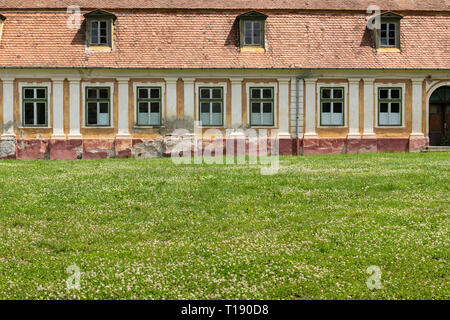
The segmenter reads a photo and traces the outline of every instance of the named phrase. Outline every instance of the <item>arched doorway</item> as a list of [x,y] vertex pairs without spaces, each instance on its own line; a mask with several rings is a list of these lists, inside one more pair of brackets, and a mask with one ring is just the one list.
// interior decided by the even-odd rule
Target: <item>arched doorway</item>
[[443,86],[434,91],[430,98],[429,105],[429,138],[431,146],[450,146],[450,86]]

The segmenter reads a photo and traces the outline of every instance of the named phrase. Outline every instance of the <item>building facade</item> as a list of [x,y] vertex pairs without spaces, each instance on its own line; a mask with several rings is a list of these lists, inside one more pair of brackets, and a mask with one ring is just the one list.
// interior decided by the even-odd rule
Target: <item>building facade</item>
[[450,145],[450,7],[445,0],[430,0],[423,4],[381,0],[379,13],[363,0],[350,6],[339,0],[330,5],[329,1],[293,1],[289,5],[282,1],[232,0],[225,3],[202,0],[192,1],[173,1],[168,4],[145,1],[79,1],[81,9],[65,6],[65,1],[24,1],[20,2],[5,0],[0,11],[0,159],[82,159],[113,157],[148,157],[168,154],[165,138],[174,135],[174,126],[201,120],[200,128],[178,134],[179,138],[200,139],[205,142],[230,136],[246,140],[246,130],[264,131],[279,142],[281,154],[348,153],[394,151],[421,151],[429,145]]

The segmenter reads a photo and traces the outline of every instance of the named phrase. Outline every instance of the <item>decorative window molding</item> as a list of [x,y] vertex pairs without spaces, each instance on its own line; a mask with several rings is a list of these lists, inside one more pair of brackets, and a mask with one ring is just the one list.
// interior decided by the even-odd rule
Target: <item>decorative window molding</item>
[[113,32],[114,22],[117,18],[114,14],[98,9],[83,15],[86,19],[86,41],[88,49],[98,50],[111,49],[113,44]]
[[[114,83],[108,82],[103,83],[95,82],[82,82],[82,92],[83,114],[83,128],[113,128],[113,115],[114,107],[113,109],[114,101]],[[107,89],[109,93],[109,97],[105,99],[104,92],[105,91],[96,93],[96,97],[88,98],[87,94],[88,89]],[[93,120],[88,117],[88,102],[92,103],[91,108],[92,116],[94,113],[94,109],[96,109],[97,118],[96,124],[93,123],[93,121],[90,124],[88,121]],[[107,103],[107,112],[101,112],[106,110],[106,105]]]
[[[166,86],[164,82],[134,82],[133,85],[134,107],[134,126],[138,128],[149,128],[161,126],[163,122],[165,106],[165,96]],[[160,97],[159,99],[155,98],[139,98],[139,89],[159,89]],[[139,116],[139,102],[147,103],[150,104],[148,107],[150,112],[147,116],[148,118],[148,124],[145,124],[145,115],[142,114],[140,119]],[[155,103],[159,101],[159,124],[156,120],[158,118],[155,111],[151,115],[151,103]],[[157,105],[153,105],[154,110]]]
[[400,42],[400,22],[403,16],[389,12],[381,14],[379,18],[380,20],[380,24],[379,29],[375,28],[374,31],[375,46],[378,51],[389,52],[397,52],[401,49]]
[[[225,123],[225,119],[227,102],[227,84],[223,82],[217,83],[212,82],[208,83],[199,81],[195,85],[195,90],[197,97],[197,120],[202,121],[202,127],[223,127]],[[220,89],[221,97],[217,96]],[[206,97],[206,91],[209,91],[209,95]],[[202,103],[204,108],[204,112],[202,112]],[[219,103],[220,105],[220,112],[214,112],[219,110]],[[204,91],[205,95],[202,96],[202,91]],[[208,107],[209,112],[205,112]],[[209,113],[209,116],[205,115]]]
[[348,125],[348,118],[347,114],[348,110],[348,83],[317,83],[317,115],[318,113],[317,122],[317,127],[320,128],[322,127],[327,128],[333,127],[342,128],[346,128]]
[[20,111],[21,127],[27,127],[50,128],[50,97],[52,97],[52,86],[50,82],[35,82],[31,83],[19,83],[19,100],[21,104]]
[[[278,83],[275,82],[271,83],[259,83],[255,82],[246,84],[247,102],[247,121],[251,127],[272,128],[276,127],[277,121],[278,101],[277,99]],[[257,93],[252,97],[252,89],[260,92],[259,97]],[[270,89],[271,96],[270,98],[267,91],[263,91],[266,89]],[[263,97],[266,93],[266,98]],[[270,106],[271,110],[268,110]]]
[[396,128],[405,126],[405,93],[406,87],[404,83],[396,84],[391,84],[375,83],[375,90],[376,122],[376,128]]
[[241,49],[265,49],[265,23],[268,16],[255,11],[251,11],[238,16],[239,21],[240,39],[240,45]]

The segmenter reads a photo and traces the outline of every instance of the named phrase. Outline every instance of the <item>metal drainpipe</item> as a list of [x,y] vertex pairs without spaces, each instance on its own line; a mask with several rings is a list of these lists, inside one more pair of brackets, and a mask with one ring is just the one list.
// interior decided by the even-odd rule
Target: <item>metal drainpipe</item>
[[299,113],[299,99],[300,83],[300,79],[303,79],[313,74],[313,69],[312,69],[308,72],[303,74],[296,77],[296,139],[298,139],[299,135],[298,129]]

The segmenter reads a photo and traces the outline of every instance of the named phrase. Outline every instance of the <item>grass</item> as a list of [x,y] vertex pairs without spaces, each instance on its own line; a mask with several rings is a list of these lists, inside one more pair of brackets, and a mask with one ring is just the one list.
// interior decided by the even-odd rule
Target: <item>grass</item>
[[[0,161],[0,299],[393,299],[450,299],[449,270],[450,156],[446,153],[385,154],[285,157],[280,159],[281,169],[277,175],[263,176],[257,167],[248,165],[175,165],[168,159],[145,160],[51,161]],[[66,288],[66,281],[70,275],[65,269],[74,264],[81,269],[80,290]],[[368,289],[366,282],[371,275],[365,272],[372,264],[380,268],[382,289]]]

